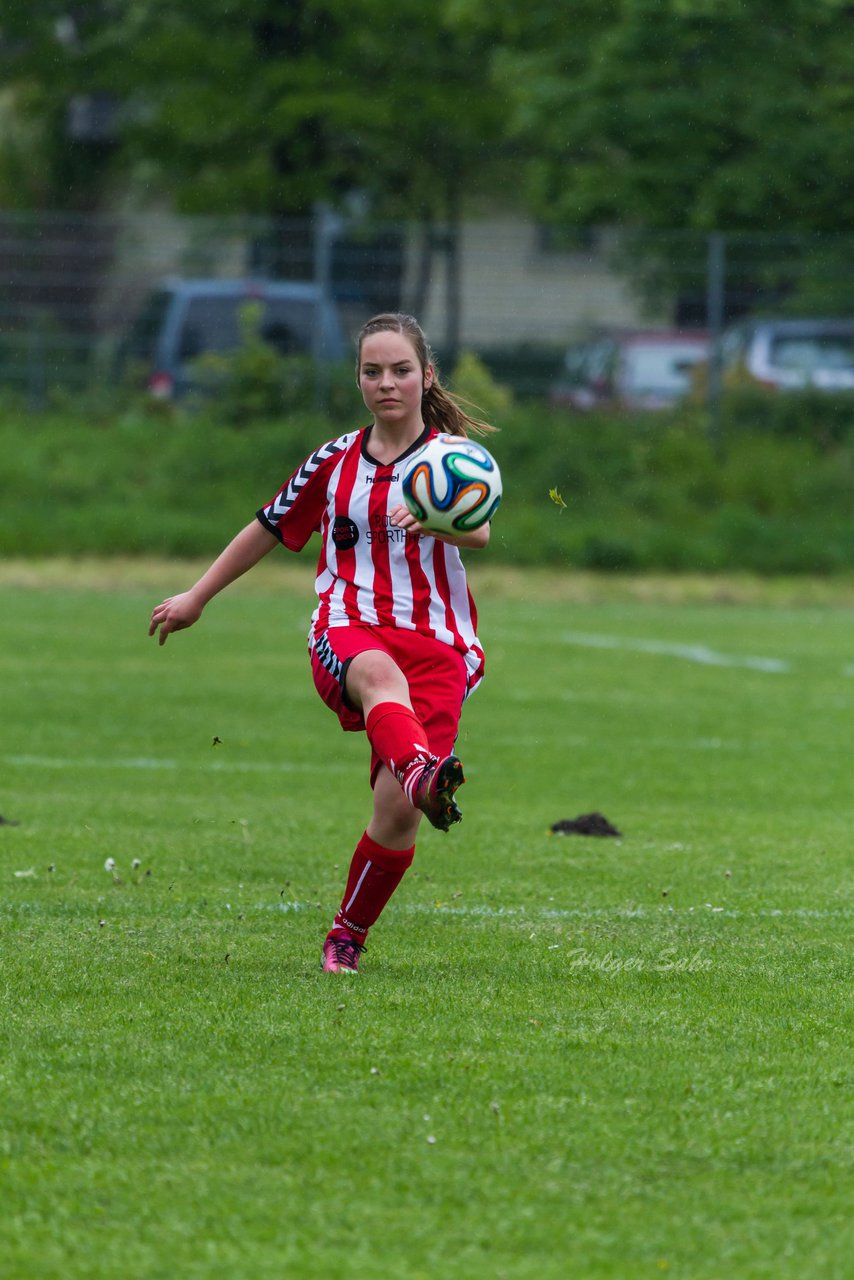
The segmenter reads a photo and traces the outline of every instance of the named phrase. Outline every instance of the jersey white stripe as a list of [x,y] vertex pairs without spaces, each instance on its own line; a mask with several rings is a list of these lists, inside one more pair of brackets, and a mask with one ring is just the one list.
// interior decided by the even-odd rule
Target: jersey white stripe
[[406,629],[415,629],[413,617],[414,603],[412,595],[412,583],[408,563],[403,556],[390,556],[390,565],[394,616],[397,625]]
[[448,644],[453,644],[453,633],[447,628],[446,617],[446,602],[440,595],[435,572],[434,556],[436,544],[434,540],[429,538],[421,538],[420,553],[422,567],[429,583],[430,595],[428,614],[430,626],[433,630],[438,640]]

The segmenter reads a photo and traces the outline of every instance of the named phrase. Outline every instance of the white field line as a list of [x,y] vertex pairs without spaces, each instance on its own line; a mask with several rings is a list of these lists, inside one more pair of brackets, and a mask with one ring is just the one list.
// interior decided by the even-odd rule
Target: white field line
[[563,632],[557,638],[563,644],[592,648],[620,650],[672,657],[704,665],[748,669],[774,674],[788,673],[792,666],[784,660],[768,657],[726,654],[699,644],[692,645],[668,642],[652,639],[631,639],[605,634],[574,632]]
[[[112,758],[80,757],[74,758],[8,754],[0,756],[0,762],[13,766],[44,769],[69,770],[84,768],[101,769],[153,771],[169,771],[190,770],[207,773],[286,773],[316,771],[318,764],[281,761],[241,761],[215,760],[208,763],[182,761],[177,759],[142,757]],[[324,770],[345,771],[351,766],[326,762],[323,766]]]
[[[729,919],[754,919],[777,918],[802,919],[854,919],[854,908],[824,909],[798,908],[764,908],[756,910],[744,910],[719,906],[708,903],[677,908],[672,905],[652,907],[636,906],[605,908],[528,908],[452,905],[439,902],[433,904],[413,903],[392,905],[392,910],[413,914],[435,914],[462,917],[492,919],[515,919],[523,923],[535,920],[568,920],[589,921],[612,919],[656,919],[661,917],[694,914],[714,914]],[[318,909],[316,901],[281,901],[277,903],[256,903],[255,910],[262,912],[293,913]]]

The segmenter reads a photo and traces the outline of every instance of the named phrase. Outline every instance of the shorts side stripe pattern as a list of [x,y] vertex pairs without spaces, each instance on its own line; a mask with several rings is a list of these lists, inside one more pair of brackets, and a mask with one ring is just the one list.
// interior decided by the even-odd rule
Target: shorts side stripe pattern
[[337,683],[343,685],[344,664],[336,655],[333,650],[327,633],[325,632],[314,639],[314,651],[320,664],[332,677]]

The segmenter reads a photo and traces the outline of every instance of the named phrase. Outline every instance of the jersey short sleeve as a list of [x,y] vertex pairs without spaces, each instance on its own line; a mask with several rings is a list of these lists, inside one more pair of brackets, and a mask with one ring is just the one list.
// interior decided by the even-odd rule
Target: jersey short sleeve
[[256,512],[257,519],[289,549],[297,552],[303,549],[313,533],[320,530],[322,518],[327,505],[328,480],[340,457],[353,441],[357,433],[349,433],[323,445],[307,458],[289,478],[270,502]]

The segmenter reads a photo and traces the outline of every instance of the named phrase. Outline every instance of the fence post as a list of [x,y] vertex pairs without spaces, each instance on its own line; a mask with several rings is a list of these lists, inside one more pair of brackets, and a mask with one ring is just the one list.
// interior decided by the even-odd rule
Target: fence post
[[27,408],[30,413],[37,413],[44,410],[46,399],[46,369],[44,336],[39,315],[35,311],[30,315],[27,336]]
[[[334,239],[341,226],[340,221],[325,202],[317,202],[314,207],[313,228],[313,266],[314,282],[319,287],[323,300],[332,299],[332,251]],[[313,344],[315,399],[316,408],[320,411],[327,410],[329,401],[329,375],[323,349],[323,331],[318,314],[313,330]]]
[[445,275],[446,295],[445,340],[448,372],[452,372],[457,362],[460,352],[462,297],[461,276],[461,245],[462,223],[461,198],[458,178],[454,172],[447,176],[446,199],[446,234]]
[[725,233],[716,232],[709,234],[707,252],[707,325],[710,341],[710,353],[707,402],[709,439],[716,453],[721,454],[723,447],[722,412],[722,364],[721,341],[724,319],[726,261]]

